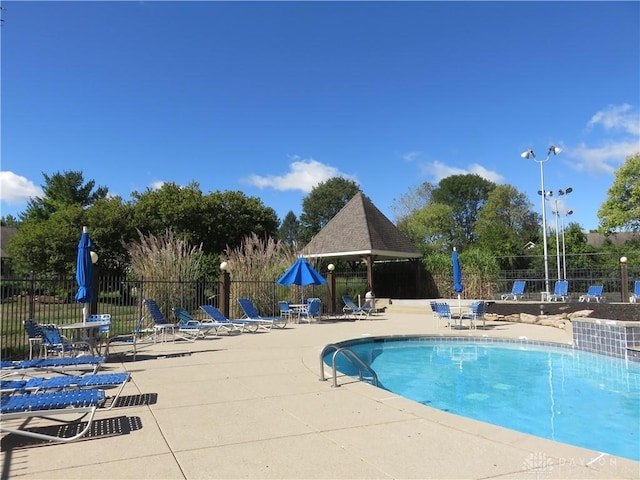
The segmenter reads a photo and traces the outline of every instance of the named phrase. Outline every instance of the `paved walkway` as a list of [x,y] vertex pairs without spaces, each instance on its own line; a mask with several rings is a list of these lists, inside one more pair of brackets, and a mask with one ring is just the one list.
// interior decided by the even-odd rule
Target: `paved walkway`
[[[409,334],[451,334],[447,328],[435,328],[430,314],[389,310],[371,320],[294,325],[283,330],[196,341],[159,344],[145,348],[136,361],[106,363],[108,371],[129,370],[133,378],[124,391],[131,406],[100,412],[92,436],[76,443],[38,446],[25,444],[23,437],[5,436],[2,440],[2,478],[47,479],[228,479],[243,478],[286,479],[383,479],[404,478],[427,479],[639,479],[640,463],[541,439],[426,407],[363,383],[342,377],[340,388],[332,388],[330,382],[319,382],[319,351],[328,343],[366,335]],[[483,330],[452,333],[535,339],[570,343],[570,334],[557,328],[519,324],[493,323]]]

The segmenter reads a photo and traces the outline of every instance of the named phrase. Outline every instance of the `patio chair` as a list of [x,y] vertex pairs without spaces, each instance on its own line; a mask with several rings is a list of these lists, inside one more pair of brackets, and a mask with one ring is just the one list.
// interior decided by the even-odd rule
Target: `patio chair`
[[[105,401],[105,391],[97,389],[80,389],[51,392],[7,395],[3,396],[0,408],[0,431],[42,440],[56,442],[71,442],[79,439],[90,431],[97,408]],[[25,429],[30,419],[35,417],[61,421],[66,424],[76,423],[83,419],[83,427],[75,435],[67,437],[62,435],[70,429],[63,428],[55,429],[60,435],[50,434]],[[77,415],[72,421],[63,419],[71,414]]]
[[151,299],[144,299],[143,303],[144,303],[153,321],[154,337],[154,342],[157,341],[158,336],[160,336],[162,343],[166,341],[167,333],[171,333],[174,341],[176,337],[175,332],[175,325],[167,321],[164,315],[161,311],[155,300]]
[[291,318],[295,315],[299,316],[299,312],[296,312],[290,307],[289,302],[285,301],[280,301],[278,302],[279,306],[279,310],[281,318],[286,319],[291,322]]
[[96,389],[117,388],[117,390],[111,398],[110,405],[104,409],[109,411],[116,403],[124,387],[130,378],[130,372],[116,372],[111,373],[80,375],[61,375],[50,377],[36,377],[13,379],[3,378],[0,382],[0,393],[5,394],[11,394],[40,393],[48,391],[61,391],[73,389],[73,390],[91,388]]
[[56,325],[52,324],[45,325],[40,325],[42,333],[42,345],[46,359],[50,353],[56,354],[60,357],[64,357],[68,354],[71,356],[77,356],[78,354],[85,353],[92,350],[92,346],[88,341],[82,340],[70,340],[60,333],[60,331]]
[[455,320],[452,314],[449,304],[445,302],[434,302],[435,312],[437,316],[438,322],[438,328],[443,320],[447,322],[447,327],[451,327]]
[[510,293],[502,294],[501,296],[501,300],[508,300],[511,298],[514,300],[522,300],[524,296],[524,293],[526,285],[526,281],[522,280],[518,280],[513,282],[512,290]]
[[39,324],[29,318],[28,320],[25,320],[23,324],[28,337],[29,347],[29,359],[33,359],[34,349],[38,352],[38,356],[40,355],[43,349],[43,341],[42,330]]
[[320,315],[321,309],[321,298],[308,298],[306,307],[299,311],[299,321],[302,321],[304,318],[309,323]]
[[566,302],[568,295],[568,281],[564,280],[559,280],[555,282],[553,294],[548,295],[547,300],[550,301],[561,301]]
[[268,328],[275,326],[277,326],[281,328],[285,328],[288,322],[288,318],[272,317],[265,317],[261,316],[253,303],[250,299],[246,298],[238,298],[237,301],[246,318],[248,319],[257,320],[261,322],[261,326],[264,325],[269,326]]
[[[91,343],[99,355],[101,349],[106,343],[110,336],[110,325],[102,325],[94,329],[89,337],[82,339]],[[86,323],[89,324],[93,322],[102,322],[106,320],[111,321],[111,314],[91,314],[86,317]]]
[[594,300],[598,303],[606,301],[602,295],[603,291],[603,285],[590,285],[588,289],[587,293],[580,296],[579,298],[579,302],[591,302],[589,301]]
[[637,303],[640,298],[640,280],[636,280],[634,283],[634,290],[633,294],[629,297],[630,303]]
[[235,319],[231,320],[229,319],[213,305],[201,305],[200,307],[211,319],[211,320],[220,324],[227,325],[230,329],[250,332],[255,333],[261,329],[269,330],[271,327],[263,326],[261,321],[250,319]]
[[471,312],[460,315],[461,323],[463,319],[468,319],[470,324],[469,327],[472,328],[477,328],[478,321],[482,320],[483,324],[483,329],[486,325],[485,320],[485,315],[486,311],[487,303],[483,301],[474,301],[471,306]]
[[180,332],[192,336],[194,340],[200,338],[206,338],[212,331],[217,336],[221,331],[227,333],[228,335],[241,333],[241,329],[227,322],[220,323],[212,320],[204,321],[195,320],[191,314],[185,309],[181,307],[174,307],[173,312],[178,320],[178,324],[176,326]]
[[361,307],[358,306],[349,295],[343,295],[342,299],[344,303],[343,312],[349,315],[353,315],[355,319],[356,318],[363,319],[369,317],[373,310],[367,302]]

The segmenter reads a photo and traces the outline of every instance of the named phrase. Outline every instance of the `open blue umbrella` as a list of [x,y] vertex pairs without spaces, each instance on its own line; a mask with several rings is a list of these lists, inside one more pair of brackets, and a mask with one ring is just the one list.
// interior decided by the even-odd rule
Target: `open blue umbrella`
[[83,312],[83,321],[86,321],[89,304],[92,299],[92,282],[93,266],[90,253],[90,249],[92,245],[88,232],[87,227],[83,227],[82,234],[78,246],[76,270],[76,280],[79,288],[75,296],[76,303],[84,303]]
[[277,281],[277,283],[284,286],[297,285],[301,286],[310,285],[319,285],[326,284],[326,279],[311,265],[304,258],[300,257],[296,261]]

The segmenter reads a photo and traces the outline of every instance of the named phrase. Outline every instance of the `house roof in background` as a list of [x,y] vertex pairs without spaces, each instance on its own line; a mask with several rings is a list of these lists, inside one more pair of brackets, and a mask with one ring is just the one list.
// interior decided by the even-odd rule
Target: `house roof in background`
[[633,240],[640,239],[640,233],[634,232],[613,232],[608,234],[598,233],[587,233],[587,243],[592,246],[597,247],[601,247],[608,242],[615,246],[621,246]]
[[334,257],[358,259],[368,256],[391,258],[422,258],[422,252],[374,205],[368,197],[359,192],[347,203],[303,249],[302,255],[306,257]]

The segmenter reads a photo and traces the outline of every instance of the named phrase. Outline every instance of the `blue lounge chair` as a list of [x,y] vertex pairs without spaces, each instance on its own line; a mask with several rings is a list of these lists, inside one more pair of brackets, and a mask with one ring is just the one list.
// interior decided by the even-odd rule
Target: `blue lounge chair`
[[[96,410],[105,400],[105,394],[103,390],[95,389],[81,389],[52,392],[5,395],[1,397],[0,412],[0,431],[53,442],[69,442],[80,439],[91,429]],[[27,430],[26,426],[31,418],[43,418],[54,420],[60,416],[64,416],[58,420],[67,424],[84,420],[84,428],[72,436],[68,437]],[[70,414],[78,415],[73,421],[63,420]],[[61,433],[68,429],[56,429]]]
[[603,285],[593,285],[588,287],[588,290],[586,294],[580,296],[579,299],[580,302],[589,302],[594,299],[597,303],[604,302],[604,297],[602,296],[603,290]]
[[192,335],[194,339],[201,338],[206,338],[212,331],[217,336],[221,331],[226,333],[229,335],[241,333],[241,329],[229,322],[220,323],[212,320],[208,321],[201,321],[195,320],[191,314],[185,309],[181,307],[174,307],[173,312],[178,320],[178,324],[176,326],[180,332]]
[[[156,329],[145,327],[146,316],[142,316],[138,321],[136,327],[132,332],[114,335],[107,340],[105,346],[105,356],[109,356],[111,347],[125,345],[131,348],[130,352],[133,354],[133,361],[136,361],[137,353],[139,344],[148,339],[150,344],[152,338],[155,344]],[[129,349],[122,352],[118,353],[128,353]]]
[[373,310],[369,305],[368,301],[361,307],[358,306],[349,295],[343,295],[342,299],[345,305],[342,311],[349,315],[353,315],[355,319],[356,318],[363,319],[369,317]]
[[105,360],[106,356],[81,356],[79,357],[53,358],[40,358],[18,361],[17,362],[5,360],[0,362],[0,367],[2,370],[2,377],[11,374],[15,374],[15,370],[29,370],[62,373],[66,373],[70,371],[90,371],[95,374]]
[[555,282],[554,290],[553,294],[550,294],[547,299],[549,301],[561,301],[566,302],[568,295],[568,281],[564,280],[559,280]]
[[6,377],[0,380],[0,393],[5,394],[11,394],[40,393],[48,391],[57,391],[83,389],[89,388],[98,389],[112,388],[119,387],[113,396],[109,406],[105,410],[113,408],[123,389],[130,378],[130,372],[118,372],[116,373],[93,374],[83,375],[62,375],[50,377],[35,377],[15,379],[10,379]]
[[171,333],[174,341],[175,341],[175,325],[167,321],[160,309],[155,300],[151,299],[144,299],[144,303],[153,321],[154,337],[154,343],[159,336],[162,342],[166,341],[167,333]]
[[513,281],[512,292],[501,295],[501,300],[507,300],[511,299],[516,300],[522,300],[524,296],[524,293],[526,285],[526,281],[522,280]]
[[634,283],[634,291],[629,300],[630,300],[631,303],[637,303],[640,298],[640,280],[636,280]]
[[288,318],[274,317],[265,317],[261,316],[252,301],[247,298],[238,298],[237,301],[246,318],[260,322],[261,328],[265,327],[269,329],[274,326],[277,326],[281,328],[285,328],[288,322]]
[[211,305],[201,305],[200,307],[213,321],[224,325],[228,325],[230,329],[238,329],[241,331],[245,331],[255,333],[261,328],[261,323],[262,322],[250,319],[236,319],[230,320],[221,312],[215,307]]

